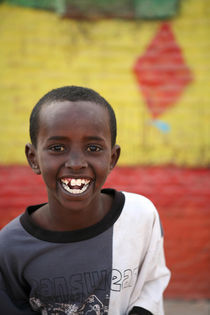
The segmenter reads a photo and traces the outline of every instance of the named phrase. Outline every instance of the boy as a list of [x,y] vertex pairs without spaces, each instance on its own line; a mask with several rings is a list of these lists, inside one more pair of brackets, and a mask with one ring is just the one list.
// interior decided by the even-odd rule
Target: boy
[[74,86],[68,86],[53,90],[42,97],[32,111],[30,119],[30,130],[31,144],[26,145],[26,156],[33,171],[43,177],[48,192],[48,203],[28,207],[24,214],[12,221],[1,231],[0,242],[0,303],[1,315],[34,314],[98,314],[125,315],[129,314],[156,315],[163,315],[162,294],[169,281],[169,272],[165,265],[163,249],[163,241],[158,214],[152,203],[145,197],[130,193],[121,192],[111,189],[101,190],[107,176],[116,164],[120,154],[120,148],[116,143],[116,122],[113,110],[107,101],[93,90]]

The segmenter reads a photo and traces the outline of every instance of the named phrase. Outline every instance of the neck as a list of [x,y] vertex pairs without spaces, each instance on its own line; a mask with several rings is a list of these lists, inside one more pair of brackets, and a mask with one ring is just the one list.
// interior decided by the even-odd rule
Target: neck
[[86,228],[100,222],[103,218],[108,212],[110,210],[112,201],[112,197],[106,194],[100,194],[100,198],[94,201],[94,205],[92,205],[87,209],[75,210],[67,209],[56,207],[49,202],[49,203],[40,208],[32,215],[33,219],[37,224],[43,228],[48,230],[61,231],[72,231]]

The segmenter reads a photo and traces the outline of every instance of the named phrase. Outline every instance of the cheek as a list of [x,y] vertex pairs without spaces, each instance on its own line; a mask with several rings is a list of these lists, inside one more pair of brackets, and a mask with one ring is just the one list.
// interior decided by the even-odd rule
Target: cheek
[[105,156],[104,158],[99,161],[98,160],[96,164],[95,162],[95,168],[97,175],[101,177],[101,179],[102,179],[106,178],[109,173],[110,169],[110,160],[109,158]]
[[52,178],[53,179],[55,179],[58,168],[57,164],[52,160],[48,158],[43,158],[40,162],[40,170],[43,178],[45,182]]

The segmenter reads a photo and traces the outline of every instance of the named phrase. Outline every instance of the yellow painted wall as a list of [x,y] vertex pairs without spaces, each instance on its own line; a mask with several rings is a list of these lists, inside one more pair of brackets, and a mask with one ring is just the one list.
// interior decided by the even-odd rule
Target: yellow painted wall
[[181,2],[180,12],[171,23],[173,31],[182,50],[186,62],[193,74],[194,80],[185,90],[183,94],[176,104],[161,115],[160,119],[170,125],[171,129],[166,135],[151,124],[151,116],[140,92],[132,69],[137,58],[142,55],[159,28],[161,22],[126,21],[120,20],[78,21],[61,19],[55,13],[0,4],[0,67],[1,71],[0,80],[0,164],[25,164],[24,146],[28,140],[28,119],[31,109],[42,95],[53,88],[65,85],[80,85],[94,88],[105,97],[113,106],[116,112],[118,121],[118,142],[122,147],[121,165],[160,165],[171,164],[189,166],[208,166],[210,161],[210,93],[210,8],[206,0],[187,0]]

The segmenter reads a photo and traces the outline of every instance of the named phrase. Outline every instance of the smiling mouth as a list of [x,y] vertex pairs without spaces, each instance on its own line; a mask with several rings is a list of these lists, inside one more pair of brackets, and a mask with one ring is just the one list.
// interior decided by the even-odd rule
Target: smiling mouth
[[75,195],[78,194],[84,193],[88,188],[90,184],[90,180],[89,179],[81,178],[76,178],[78,179],[72,178],[63,178],[59,181],[61,181],[61,184],[65,191],[67,191],[67,192]]

